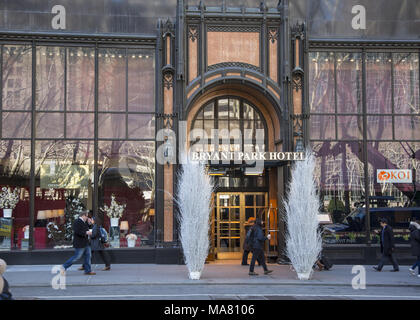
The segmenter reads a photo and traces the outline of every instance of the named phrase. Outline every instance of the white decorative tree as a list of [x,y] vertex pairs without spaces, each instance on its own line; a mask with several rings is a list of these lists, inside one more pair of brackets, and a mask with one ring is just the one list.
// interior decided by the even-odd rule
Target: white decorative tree
[[214,188],[213,182],[206,169],[205,164],[188,160],[182,166],[178,175],[178,192],[175,200],[178,206],[179,213],[178,218],[180,231],[179,235],[183,250],[184,257],[189,273],[190,279],[196,280],[200,279],[209,250],[209,221],[211,210],[211,199]]
[[292,168],[291,177],[287,198],[284,202],[285,220],[287,225],[286,244],[286,254],[290,260],[300,280],[309,280],[315,263],[319,257],[322,249],[322,240],[319,225],[318,214],[320,207],[320,201],[317,193],[314,175],[315,163],[315,158],[311,151],[307,150],[305,156],[305,160],[296,162]]

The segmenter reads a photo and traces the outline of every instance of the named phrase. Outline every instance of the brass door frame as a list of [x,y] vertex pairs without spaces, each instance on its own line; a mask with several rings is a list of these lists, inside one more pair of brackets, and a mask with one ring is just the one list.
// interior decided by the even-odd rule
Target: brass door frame
[[[253,208],[254,213],[253,214],[254,218],[261,210],[265,216],[261,217],[266,221],[267,220],[268,198],[268,192],[218,192],[214,198],[216,202],[214,207],[216,211],[216,215],[213,227],[212,228],[212,239],[216,238],[215,251],[218,259],[241,259],[243,251],[243,244],[246,235],[244,225],[246,221],[246,208]],[[221,246],[220,243],[221,239],[220,232],[220,227],[221,221],[220,216],[221,208],[229,208],[229,214],[231,209],[239,209],[239,221],[240,233],[239,237],[231,237],[230,228],[232,223],[229,222],[229,236],[227,237],[223,237],[223,239],[239,239],[240,241],[239,251],[220,251]],[[229,198],[234,195],[239,196],[239,206],[228,204],[228,206],[220,206],[220,196],[229,194]],[[257,206],[255,195],[264,195],[264,206]],[[253,202],[253,206],[245,206],[245,197],[250,195],[254,196]],[[215,227],[217,227],[216,235],[215,232]],[[231,221],[230,217],[230,215],[228,220]]]

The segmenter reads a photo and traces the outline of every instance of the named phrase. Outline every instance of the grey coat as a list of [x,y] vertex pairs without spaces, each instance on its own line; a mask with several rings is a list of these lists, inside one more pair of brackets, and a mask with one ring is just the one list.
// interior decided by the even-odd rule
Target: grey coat
[[420,230],[418,229],[412,225],[411,224],[409,228],[410,232],[410,237],[411,251],[413,256],[415,256],[419,257],[420,255]]

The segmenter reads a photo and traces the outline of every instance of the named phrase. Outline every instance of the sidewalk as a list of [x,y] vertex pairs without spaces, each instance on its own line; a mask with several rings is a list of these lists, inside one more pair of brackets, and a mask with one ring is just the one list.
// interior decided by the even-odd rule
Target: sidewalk
[[[260,275],[251,278],[248,274],[248,267],[230,263],[218,263],[206,264],[200,280],[189,280],[186,265],[127,264],[114,264],[111,271],[101,271],[104,265],[93,265],[92,269],[98,274],[93,276],[87,276],[77,269],[80,265],[74,265],[67,271],[66,286],[99,286],[122,285],[190,285],[194,284],[201,285],[205,284],[218,285],[299,285],[342,286],[351,286],[351,281],[355,275],[351,273],[352,266],[346,265],[336,265],[329,271],[316,271],[313,275],[313,279],[308,281],[301,281],[297,279],[296,273],[292,271],[288,265],[269,264],[269,269],[273,270],[272,274],[264,275],[261,267],[256,266],[255,271]],[[52,278],[58,273],[52,274],[52,265],[17,265],[8,267],[4,275],[12,287],[50,287]],[[420,278],[411,276],[408,271],[408,266],[400,266],[400,272],[391,273],[391,266],[385,266],[382,272],[375,272],[371,266],[365,266],[367,286],[387,286],[396,287],[409,286],[420,287]]]

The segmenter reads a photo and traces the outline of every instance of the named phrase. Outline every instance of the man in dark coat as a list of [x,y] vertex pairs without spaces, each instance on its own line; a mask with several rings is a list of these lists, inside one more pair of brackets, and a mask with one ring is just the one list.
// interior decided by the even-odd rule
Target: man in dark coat
[[409,270],[412,275],[415,275],[415,270],[417,266],[418,268],[418,275],[417,275],[420,279],[420,226],[418,223],[414,222],[410,222],[409,228],[410,234],[410,241],[412,253],[412,255],[417,257],[417,261],[414,264]]
[[255,263],[257,259],[263,267],[264,271],[264,274],[268,274],[272,272],[272,270],[268,270],[265,260],[264,252],[263,250],[265,241],[270,239],[270,235],[266,238],[262,229],[262,222],[260,219],[256,219],[254,226],[252,228],[253,235],[252,237],[253,241],[252,246],[252,253],[253,253],[249,271],[249,275],[253,276],[258,274],[254,272]]
[[[249,242],[248,244],[247,238],[246,238],[243,245],[243,250],[242,265],[248,265],[248,256],[251,251],[251,246]],[[244,224],[245,230],[245,235],[247,235],[249,230],[251,229],[255,221],[255,219],[254,217],[250,217],[246,223]]]
[[75,254],[68,260],[62,265],[62,274],[76,261],[80,259],[84,255],[84,264],[83,262],[84,270],[85,275],[93,275],[97,274],[91,271],[91,248],[89,244],[89,238],[87,238],[93,234],[89,229],[89,225],[87,223],[88,215],[88,211],[83,211],[79,216],[79,218],[74,221],[73,228],[73,246],[75,249]]
[[393,231],[392,227],[388,226],[388,221],[384,218],[380,220],[380,224],[382,228],[380,235],[380,240],[382,257],[377,267],[372,267],[377,271],[381,271],[387,259],[392,263],[393,267],[393,272],[399,272],[399,267],[394,255],[395,247]]

